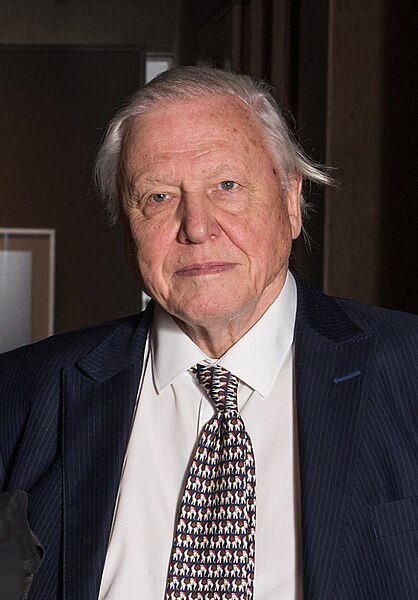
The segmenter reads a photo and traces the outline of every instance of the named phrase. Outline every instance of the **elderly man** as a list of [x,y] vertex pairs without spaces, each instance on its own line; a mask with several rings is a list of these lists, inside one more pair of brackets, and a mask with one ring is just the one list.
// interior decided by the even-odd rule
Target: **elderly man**
[[29,524],[46,549],[42,565],[32,583],[29,600],[213,599],[268,600],[411,600],[418,597],[417,368],[418,318],[326,297],[287,270],[292,241],[300,234],[304,202],[301,194],[302,180],[328,183],[328,176],[309,160],[293,140],[269,93],[249,79],[213,69],[186,67],[166,72],[141,89],[111,123],[98,158],[97,177],[114,219],[119,213],[126,230],[127,256],[142,286],[154,300],[143,314],[57,337],[3,356],[0,363],[2,490],[25,489],[29,496]]

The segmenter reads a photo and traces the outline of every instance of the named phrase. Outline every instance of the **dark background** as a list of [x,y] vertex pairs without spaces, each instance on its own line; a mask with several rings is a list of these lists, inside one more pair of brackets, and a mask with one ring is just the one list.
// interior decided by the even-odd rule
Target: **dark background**
[[306,225],[313,239],[310,253],[301,239],[295,244],[293,265],[327,292],[393,308],[418,312],[418,270],[416,178],[416,92],[417,10],[415,2],[383,0],[212,0],[131,1],[127,0],[39,0],[34,4],[24,0],[0,1],[0,132],[0,227],[56,228],[57,238],[56,273],[56,332],[64,331],[137,311],[140,294],[124,262],[120,227],[108,228],[105,214],[92,187],[91,174],[94,157],[108,120],[143,81],[145,58],[151,55],[172,57],[174,64],[210,64],[249,74],[270,82],[299,140],[314,159],[334,166],[339,189],[312,189],[310,197],[315,209]]

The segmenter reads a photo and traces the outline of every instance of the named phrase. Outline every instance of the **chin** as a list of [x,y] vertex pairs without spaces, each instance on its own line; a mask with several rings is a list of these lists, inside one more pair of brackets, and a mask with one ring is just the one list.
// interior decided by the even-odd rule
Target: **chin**
[[184,307],[179,307],[174,314],[180,320],[190,325],[202,326],[203,327],[222,323],[226,324],[237,319],[247,311],[240,305],[232,306],[226,302],[222,303],[218,301],[209,303],[206,302],[195,305],[191,303]]

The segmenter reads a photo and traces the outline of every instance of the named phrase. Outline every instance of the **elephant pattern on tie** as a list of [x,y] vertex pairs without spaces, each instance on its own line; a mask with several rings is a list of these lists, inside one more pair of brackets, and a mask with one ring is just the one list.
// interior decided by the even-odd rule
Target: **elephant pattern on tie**
[[251,441],[241,417],[238,412],[237,399],[238,379],[220,366],[195,365],[192,371],[215,404],[216,414],[204,427],[188,475],[179,512],[166,587],[166,600],[180,599],[213,600],[251,600],[253,596],[255,553],[255,463]]

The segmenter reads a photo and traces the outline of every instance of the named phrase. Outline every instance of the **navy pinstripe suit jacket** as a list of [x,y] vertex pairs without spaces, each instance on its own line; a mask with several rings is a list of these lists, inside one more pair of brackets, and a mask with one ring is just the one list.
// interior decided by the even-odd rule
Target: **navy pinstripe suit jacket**
[[[329,298],[298,281],[298,306],[295,338],[296,356],[295,366],[300,456],[304,584],[304,600],[416,600],[418,596],[418,475],[417,471],[418,317]],[[77,332],[57,336],[0,356],[0,490],[25,489],[29,495],[29,522],[46,549],[44,561],[32,585],[29,600],[96,600],[98,593],[119,480],[128,437],[142,364],[145,340],[153,308],[141,314]],[[132,598],[141,598],[140,590],[134,590]]]

